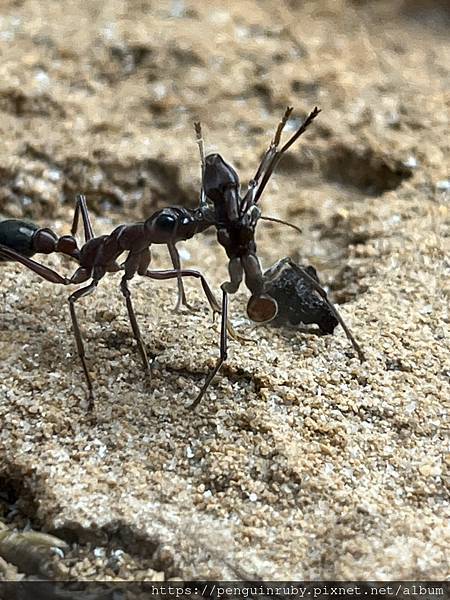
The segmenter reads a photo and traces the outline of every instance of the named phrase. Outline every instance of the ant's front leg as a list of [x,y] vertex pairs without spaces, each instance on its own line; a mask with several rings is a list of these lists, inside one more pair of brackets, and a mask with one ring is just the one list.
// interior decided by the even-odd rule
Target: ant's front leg
[[236,293],[238,290],[242,281],[244,273],[240,258],[236,257],[230,259],[228,266],[230,281],[226,282],[222,285],[222,289],[226,289],[227,293],[232,294]]
[[[200,402],[218,371],[227,359],[228,353],[228,343],[227,332],[235,339],[243,339],[234,330],[228,319],[228,294],[233,294],[237,292],[243,279],[244,271],[240,257],[235,257],[230,259],[228,267],[230,281],[226,282],[222,285],[222,304],[221,308],[217,306],[217,302],[205,279],[200,272],[192,270],[184,270],[178,271],[178,276],[193,276],[201,278],[202,285],[209,302],[214,312],[221,313],[220,354],[219,358],[215,366],[207,377],[197,397],[190,407],[193,410]],[[147,276],[163,279],[175,276],[168,271],[163,275],[160,273],[147,271]]]
[[163,280],[171,279],[177,277],[193,277],[200,278],[203,289],[213,312],[221,314],[220,356],[216,365],[207,378],[199,394],[194,402],[191,406],[192,410],[199,403],[209,386],[212,380],[220,368],[227,358],[227,331],[234,337],[239,338],[233,329],[228,319],[228,293],[229,289],[238,288],[240,282],[239,275],[242,279],[242,269],[239,268],[240,262],[237,258],[231,267],[230,264],[230,271],[232,282],[227,282],[222,285],[222,306],[219,305],[204,276],[198,271],[190,269],[175,270],[153,271],[147,270],[146,273],[138,273],[152,279]]
[[166,280],[181,277],[192,277],[199,278],[201,282],[203,290],[207,298],[208,302],[214,313],[221,314],[221,308],[214,295],[206,279],[199,271],[192,269],[182,269],[180,270],[148,270],[144,272],[139,271],[140,275],[148,277],[152,279],[161,280]]
[[[213,312],[213,316],[223,313],[221,307],[217,301],[206,279],[199,271],[191,269],[183,269],[179,270],[171,270],[151,271],[149,270],[145,273],[138,273],[152,279],[163,280],[171,279],[177,277],[191,277],[200,278],[203,290],[207,298],[209,304]],[[236,332],[228,319],[227,320],[227,328],[228,332],[233,339],[244,341],[251,341],[241,336]]]

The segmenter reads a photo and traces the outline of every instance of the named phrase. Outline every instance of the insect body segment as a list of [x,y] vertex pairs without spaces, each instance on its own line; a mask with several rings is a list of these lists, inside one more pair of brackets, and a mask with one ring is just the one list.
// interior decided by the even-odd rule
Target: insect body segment
[[[49,254],[55,252],[59,252],[67,255],[73,258],[77,259],[79,251],[75,239],[71,236],[65,236],[59,237],[51,230],[47,228],[40,228],[33,223],[25,221],[13,219],[0,221],[0,246],[17,252],[24,256],[30,257],[38,253]],[[0,259],[1,261],[12,260],[4,257]]]
[[220,357],[216,365],[207,378],[200,392],[192,405],[193,409],[200,401],[213,378],[227,357],[227,339],[226,330],[228,303],[227,295],[236,293],[243,279],[251,294],[247,309],[249,317],[258,321],[268,321],[276,316],[278,309],[276,300],[265,292],[264,278],[257,252],[255,237],[256,226],[261,216],[257,203],[269,179],[282,155],[306,129],[319,113],[319,109],[315,108],[300,127],[282,148],[278,150],[282,131],[293,109],[288,107],[272,141],[248,186],[245,195],[241,196],[239,177],[235,170],[218,154],[203,155],[203,141],[200,123],[195,126],[199,144],[202,166],[202,200],[201,205],[206,218],[215,224],[219,244],[223,246],[229,259],[228,270],[230,279],[222,284],[222,321]]
[[[255,205],[248,206],[245,199],[240,196],[240,184],[238,176],[234,169],[218,154],[213,154],[206,157],[203,179],[203,187],[206,197],[212,201],[214,206],[212,219],[216,228],[218,242],[224,248],[229,259],[229,269],[230,281],[223,284],[225,291],[232,294],[237,292],[244,277],[246,285],[253,295],[260,296],[263,292],[263,281],[261,268],[256,252],[256,245],[254,237],[256,225],[261,213]],[[276,307],[274,301],[270,301],[274,307],[270,319],[276,312]]]

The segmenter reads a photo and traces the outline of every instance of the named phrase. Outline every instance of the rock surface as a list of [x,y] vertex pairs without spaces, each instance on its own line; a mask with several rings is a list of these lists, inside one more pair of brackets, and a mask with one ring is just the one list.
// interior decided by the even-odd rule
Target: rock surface
[[[218,331],[195,284],[187,287],[197,313],[173,314],[177,286],[135,279],[131,289],[149,352],[157,355],[150,384],[144,379],[118,287],[119,275],[111,275],[78,308],[97,397],[94,423],[86,413],[84,385],[70,327],[65,291],[16,265],[3,265],[0,270],[0,518],[8,528],[30,526],[66,540],[71,550],[54,559],[64,577],[90,579],[238,578],[291,579],[396,579],[445,578],[449,553],[446,422],[449,393],[449,84],[448,9],[444,2],[406,1],[227,2],[114,0],[55,2],[3,0],[0,19],[1,87],[0,216],[29,218],[68,234],[76,191],[86,193],[97,233],[111,231],[116,224],[138,220],[167,204],[195,205],[199,195],[199,163],[192,122],[202,120],[208,151],[218,151],[237,167],[245,183],[252,175],[286,105],[293,105],[298,121],[317,104],[324,112],[281,164],[262,201],[263,213],[297,223],[304,235],[277,225],[259,224],[258,250],[265,267],[286,254],[318,269],[369,358],[361,366],[339,327],[334,336],[318,337],[294,329],[254,328],[244,319],[246,294],[238,293],[231,306],[235,327],[249,342],[231,342],[230,358],[195,414],[186,410],[218,356]],[[183,263],[200,268],[216,289],[227,277],[225,256],[211,233],[184,244]],[[61,273],[70,273],[71,265],[55,256],[45,261]],[[165,248],[154,248],[154,266],[169,264]],[[23,575],[0,559],[0,577]]]

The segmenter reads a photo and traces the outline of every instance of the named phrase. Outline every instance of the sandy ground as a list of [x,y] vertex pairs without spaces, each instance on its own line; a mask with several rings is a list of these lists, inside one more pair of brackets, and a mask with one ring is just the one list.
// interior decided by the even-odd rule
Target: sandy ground
[[[109,232],[116,224],[138,220],[167,204],[195,205],[198,199],[199,167],[192,123],[202,119],[208,151],[220,151],[249,180],[287,104],[295,106],[294,126],[317,104],[324,112],[282,163],[262,202],[263,212],[301,225],[303,235],[277,225],[259,224],[258,250],[265,267],[286,254],[316,266],[369,358],[361,366],[340,329],[332,336],[317,337],[297,330],[252,326],[245,318],[245,291],[235,296],[231,306],[234,325],[250,342],[231,342],[231,357],[195,414],[187,410],[218,354],[218,331],[195,283],[187,286],[197,313],[174,314],[175,284],[134,280],[132,287],[139,320],[149,351],[157,356],[150,385],[143,376],[118,286],[119,275],[109,276],[79,310],[97,397],[94,423],[87,415],[83,381],[70,327],[65,291],[16,265],[2,265],[0,300],[0,525],[9,529],[29,527],[53,533],[71,545],[64,556],[52,559],[60,577],[92,579],[243,578],[444,578],[449,571],[447,402],[449,397],[449,149],[448,134],[450,53],[447,40],[450,18],[445,2],[271,2],[107,1],[66,3],[4,0],[0,12],[0,109],[1,113],[0,216],[28,218],[67,234],[76,192],[86,192],[97,232]],[[226,257],[211,233],[183,244],[183,264],[201,269],[217,291],[226,277]],[[22,554],[22,563],[8,555],[0,543],[0,579],[32,572],[33,544]],[[167,250],[157,246],[153,254],[156,267],[168,265]],[[56,256],[45,261],[63,274],[72,266]]]

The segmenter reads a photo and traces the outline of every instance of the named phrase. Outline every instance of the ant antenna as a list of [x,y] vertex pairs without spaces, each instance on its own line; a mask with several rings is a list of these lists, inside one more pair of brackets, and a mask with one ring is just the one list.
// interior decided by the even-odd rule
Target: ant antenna
[[200,208],[202,209],[207,206],[206,196],[204,190],[203,182],[205,169],[205,161],[204,142],[202,134],[201,122],[195,122],[194,125],[196,136],[196,141],[199,149],[201,164],[202,180],[201,187]]
[[262,216],[258,217],[262,220],[273,222],[286,225],[296,230],[297,232],[302,233],[301,229],[295,225],[291,223],[277,218],[260,215]]

